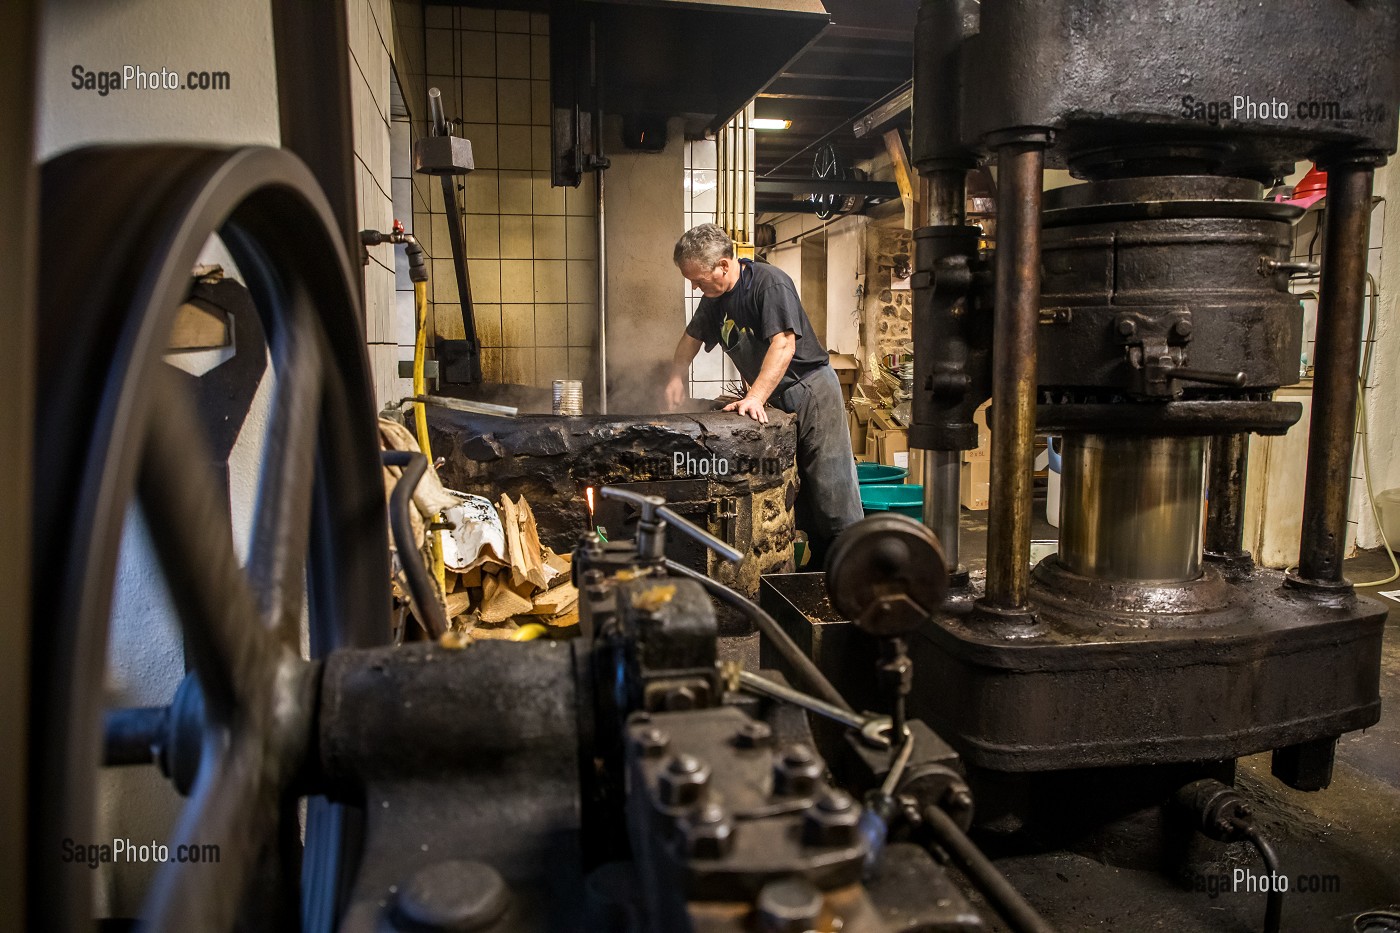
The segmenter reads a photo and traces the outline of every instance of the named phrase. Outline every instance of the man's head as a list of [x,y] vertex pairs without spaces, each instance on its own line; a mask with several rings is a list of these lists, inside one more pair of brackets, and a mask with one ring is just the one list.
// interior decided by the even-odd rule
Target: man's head
[[707,223],[695,227],[684,233],[674,248],[673,259],[685,278],[706,297],[715,298],[728,292],[740,278],[741,266],[735,256],[734,243],[724,230],[715,224]]

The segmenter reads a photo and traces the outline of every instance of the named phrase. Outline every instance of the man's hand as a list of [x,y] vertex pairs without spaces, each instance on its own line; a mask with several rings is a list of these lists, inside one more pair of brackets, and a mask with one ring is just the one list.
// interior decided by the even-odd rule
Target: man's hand
[[761,423],[768,423],[764,402],[751,396],[747,396],[740,400],[729,404],[724,407],[723,411],[736,411]]
[[670,411],[676,411],[684,402],[688,395],[683,378],[677,375],[672,375],[665,388],[664,399]]

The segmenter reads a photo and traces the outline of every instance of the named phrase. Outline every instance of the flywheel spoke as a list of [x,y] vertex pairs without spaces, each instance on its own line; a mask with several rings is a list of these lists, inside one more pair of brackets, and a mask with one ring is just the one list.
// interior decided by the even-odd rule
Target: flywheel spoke
[[321,347],[312,322],[302,328],[288,327],[274,350],[274,366],[277,380],[254,513],[252,539],[247,568],[259,615],[265,627],[275,630],[286,644],[294,646],[298,643],[318,438],[319,415],[324,384]]
[[182,933],[194,930],[232,930],[269,842],[276,839],[281,808],[280,793],[272,777],[275,771],[266,760],[263,739],[249,732],[221,749],[207,742],[199,778],[168,847],[169,860],[161,867],[143,915],[143,929],[158,933]]
[[[235,556],[228,510],[206,469],[205,442],[188,399],[169,382],[159,396],[164,404],[150,417],[139,477],[139,493],[157,555],[164,571],[179,618],[188,657],[201,684],[210,716],[217,723],[230,724],[234,709],[250,700],[260,673],[276,662],[277,642],[258,622],[253,595]],[[158,378],[169,380],[169,374],[162,371]]]

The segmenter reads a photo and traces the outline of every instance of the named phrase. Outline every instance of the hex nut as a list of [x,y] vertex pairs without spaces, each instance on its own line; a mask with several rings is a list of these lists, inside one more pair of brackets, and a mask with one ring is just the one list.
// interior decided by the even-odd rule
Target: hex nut
[[734,843],[735,824],[726,810],[717,803],[711,802],[698,807],[680,821],[679,827],[685,836],[686,850],[690,857],[700,859],[715,859],[724,857],[731,851]]
[[773,735],[771,727],[767,723],[760,720],[749,720],[738,729],[735,736],[735,744],[742,748],[758,748],[763,747],[771,743]]
[[646,757],[656,757],[662,754],[668,746],[670,741],[669,736],[664,730],[654,726],[647,726],[634,733],[634,741],[639,751]]
[[1179,319],[1174,324],[1172,330],[1176,336],[1184,338],[1190,336],[1193,331],[1193,325],[1191,321],[1186,319]]
[[688,806],[697,802],[708,784],[711,773],[709,766],[693,755],[687,754],[680,754],[671,758],[666,767],[662,769],[658,777],[660,798],[663,804],[672,807]]
[[1135,322],[1128,318],[1120,318],[1116,323],[1115,328],[1117,333],[1123,337],[1132,337],[1136,332],[1137,328]]
[[804,796],[812,794],[816,790],[824,771],[824,762],[809,746],[799,743],[790,746],[783,751],[775,767],[775,789],[777,793],[796,796]]
[[765,933],[803,933],[816,927],[820,921],[823,907],[823,894],[811,882],[801,877],[796,876],[768,882],[759,892],[756,905],[760,929]]
[[821,797],[814,806],[810,807],[805,815],[802,834],[804,844],[814,846],[846,846],[854,844],[858,840],[861,811],[849,794],[839,790],[830,790]]

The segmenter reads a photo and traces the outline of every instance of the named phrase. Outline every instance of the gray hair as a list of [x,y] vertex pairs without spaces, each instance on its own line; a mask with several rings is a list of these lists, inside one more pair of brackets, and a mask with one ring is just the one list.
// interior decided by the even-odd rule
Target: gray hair
[[705,223],[697,226],[684,233],[675,246],[673,260],[678,267],[683,263],[697,263],[708,269],[713,269],[721,259],[735,257],[734,242],[722,228],[712,223]]

